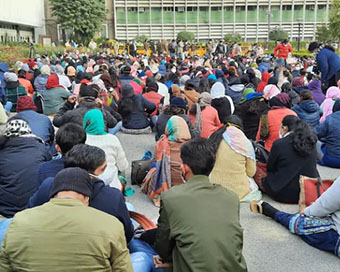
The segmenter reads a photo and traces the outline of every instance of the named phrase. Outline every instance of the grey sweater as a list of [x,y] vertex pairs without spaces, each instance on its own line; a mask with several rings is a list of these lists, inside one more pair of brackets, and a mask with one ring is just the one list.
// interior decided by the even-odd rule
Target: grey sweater
[[334,222],[337,228],[338,233],[340,234],[340,196],[339,198],[340,192],[340,178],[339,176],[332,186],[325,192],[310,206],[305,209],[305,215],[310,216],[324,217],[330,215]]

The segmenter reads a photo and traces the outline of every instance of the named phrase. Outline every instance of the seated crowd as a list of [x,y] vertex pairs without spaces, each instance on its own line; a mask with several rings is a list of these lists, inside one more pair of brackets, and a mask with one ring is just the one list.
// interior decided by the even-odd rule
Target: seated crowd
[[[271,217],[314,247],[340,255],[339,243],[340,221],[339,179],[309,207],[297,214],[289,214],[278,210],[260,199],[264,193],[277,202],[298,204],[300,196],[300,176],[320,179],[317,164],[340,169],[340,59],[332,47],[314,42],[309,45],[309,51],[317,53],[316,59],[303,58],[287,63],[287,55],[282,53],[288,47],[286,40],[277,47],[275,56],[258,55],[250,57],[237,55],[211,54],[190,57],[158,55],[119,56],[104,54],[69,53],[51,57],[44,56],[17,63],[11,71],[5,63],[0,63],[0,76],[6,82],[0,89],[0,121],[5,127],[0,140],[0,271],[168,271],[248,271],[242,251],[243,235],[239,214],[240,202],[250,202],[251,211]],[[125,201],[127,172],[129,163],[119,138],[134,137],[155,133],[154,151],[150,168],[144,176],[142,190],[156,206],[160,207],[157,227],[141,231],[136,228],[131,205]],[[322,62],[329,57],[332,64],[327,70]],[[320,69],[321,77],[313,69],[314,64]]]

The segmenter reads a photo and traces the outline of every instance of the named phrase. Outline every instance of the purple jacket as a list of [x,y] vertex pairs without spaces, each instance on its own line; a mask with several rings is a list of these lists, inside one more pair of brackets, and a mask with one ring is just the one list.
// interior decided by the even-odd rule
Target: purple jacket
[[321,81],[317,79],[312,80],[307,86],[308,88],[312,93],[314,101],[321,105],[322,103],[325,99],[325,95],[322,93],[321,88]]

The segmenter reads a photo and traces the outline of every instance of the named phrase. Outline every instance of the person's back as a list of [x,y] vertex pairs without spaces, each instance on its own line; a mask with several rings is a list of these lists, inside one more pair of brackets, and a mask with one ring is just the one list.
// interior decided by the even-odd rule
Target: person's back
[[214,166],[214,156],[207,140],[201,138],[184,144],[181,149],[181,157],[183,162],[182,169],[183,178],[187,180],[185,184],[174,187],[161,195],[162,200],[155,247],[157,252],[164,261],[173,261],[173,272],[184,271],[193,271],[198,272],[203,271],[247,271],[246,264],[242,254],[242,243],[243,238],[242,229],[239,222],[239,200],[237,195],[220,186],[211,183],[208,176]]
[[58,87],[50,89],[46,89],[44,93],[44,114],[48,115],[52,114],[56,114],[59,110],[64,104],[69,96],[71,96],[71,94],[63,88],[61,87]]
[[[8,124],[13,124],[12,130],[6,127],[6,135],[12,135],[12,137],[5,137],[7,138],[1,146],[0,151],[0,215],[7,217],[12,217],[15,213],[24,209],[29,198],[35,191],[38,187],[37,176],[37,171],[40,163],[50,159],[50,156],[45,145],[33,136],[31,135],[29,130],[24,134],[24,130],[27,123],[23,120],[18,119],[9,121]],[[25,137],[15,136],[14,128],[21,127],[20,133]],[[15,124],[20,124],[15,126]]]
[[[202,119],[202,130],[200,136],[204,138],[209,138],[209,136],[219,129],[222,125],[219,119],[217,110],[213,107],[209,105],[208,105],[201,111]],[[192,124],[196,123],[195,122],[196,115],[194,115],[190,114],[189,116]]]
[[[92,208],[87,207],[88,197],[80,198],[79,195],[86,191],[91,192],[91,181],[89,176],[86,181],[87,185],[80,184],[83,180],[83,175],[88,175],[85,170],[80,170],[79,174],[65,179],[63,184],[56,180],[51,193],[52,199],[42,206],[26,210],[16,215],[10,225],[3,243],[0,258],[0,267],[2,271],[22,271],[26,270],[35,271],[132,271],[129,253],[127,248],[122,224],[114,217]],[[64,169],[55,179],[59,178],[71,169]]]
[[315,101],[311,100],[303,100],[293,107],[292,110],[295,111],[300,119],[305,121],[306,122],[313,128],[319,124],[320,116],[321,118],[321,113],[320,109],[318,105]]
[[[268,138],[265,139],[265,148],[269,151],[270,151],[275,140],[279,139],[279,132],[282,121],[285,116],[289,115],[293,115],[298,116],[295,112],[290,109],[286,108],[278,108],[276,109],[272,109],[268,111]],[[258,132],[257,136],[257,140],[261,139],[260,138],[261,129],[259,129]]]

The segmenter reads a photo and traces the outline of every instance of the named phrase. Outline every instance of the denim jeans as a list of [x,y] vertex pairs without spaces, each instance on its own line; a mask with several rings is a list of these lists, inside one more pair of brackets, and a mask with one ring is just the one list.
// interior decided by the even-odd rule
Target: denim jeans
[[7,115],[8,115],[13,105],[13,103],[9,101],[7,101],[7,102],[4,106],[5,111]]
[[[339,234],[334,230],[330,230],[325,232],[315,233],[307,235],[300,235],[301,239],[313,247],[335,254],[337,254],[336,250],[338,241],[339,239]],[[290,214],[280,211],[275,214],[275,219],[276,221],[284,226],[289,229],[290,221],[295,214]]]
[[5,235],[10,223],[11,223],[12,219],[13,218],[5,219],[1,221],[1,217],[0,219],[0,246],[1,248],[1,244],[5,236]]
[[156,251],[147,243],[138,239],[135,239],[131,240],[128,246],[129,250],[130,250],[131,258],[132,265],[135,272],[160,272],[163,270],[159,269],[156,269],[153,262],[153,256],[158,255]]
[[118,133],[122,127],[122,121],[121,121],[119,122],[118,122],[116,126],[113,128],[109,128],[108,131],[109,133],[114,135]]
[[317,149],[318,159],[318,164],[324,166],[326,166],[334,168],[340,168],[340,157],[336,157],[328,155],[325,149],[325,144],[319,141],[318,141],[316,145]]

